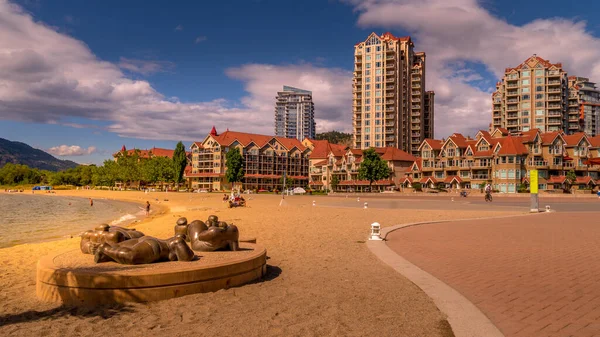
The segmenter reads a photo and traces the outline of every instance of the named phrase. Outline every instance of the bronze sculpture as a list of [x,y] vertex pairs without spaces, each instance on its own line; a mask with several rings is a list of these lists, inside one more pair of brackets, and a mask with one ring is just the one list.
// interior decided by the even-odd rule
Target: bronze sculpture
[[127,240],[139,238],[145,235],[143,233],[134,229],[130,229],[117,226],[110,226],[106,224],[103,224],[91,230],[89,230],[81,234],[80,250],[85,254],[94,254],[99,246],[104,243],[116,244]]
[[194,253],[186,243],[182,236],[177,236],[164,240],[148,236],[123,241],[115,244],[104,243],[100,245],[95,253],[94,260],[97,263],[113,261],[123,264],[146,264],[164,261],[190,261],[195,257]]
[[187,219],[183,217],[178,220],[174,230],[176,235],[180,235],[184,237],[186,241],[190,242],[192,249],[196,251],[213,251],[221,249],[228,249],[234,251],[239,250],[239,232],[237,226],[220,221],[216,215],[210,215],[206,223],[199,220],[195,220],[188,224]]

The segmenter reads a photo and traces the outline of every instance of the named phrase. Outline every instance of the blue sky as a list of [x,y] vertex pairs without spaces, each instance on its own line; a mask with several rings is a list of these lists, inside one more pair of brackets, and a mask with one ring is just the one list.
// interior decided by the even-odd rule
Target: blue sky
[[[503,68],[517,65],[533,53],[564,65],[567,70],[597,80],[598,33],[600,26],[593,20],[600,9],[600,2],[590,2],[583,6],[569,6],[565,1],[425,0],[421,1],[403,0],[347,1],[325,0],[289,1],[285,0],[187,1],[64,1],[26,0],[9,3],[20,7],[10,6],[0,0],[0,30],[10,22],[24,37],[18,41],[0,35],[0,52],[34,51],[36,55],[26,67],[44,67],[30,82],[16,81],[12,91],[0,92],[0,102],[9,100],[6,105],[0,104],[0,137],[24,142],[42,149],[64,146],[78,155],[61,157],[84,163],[100,163],[124,144],[129,148],[174,147],[177,140],[201,140],[213,124],[219,129],[229,128],[241,131],[271,133],[273,104],[277,89],[285,85],[295,85],[314,91],[319,131],[335,129],[349,131],[351,123],[350,105],[353,46],[373,31],[413,36],[417,48],[428,54],[427,88],[436,91],[436,134],[440,138],[454,131],[468,133],[488,126],[489,93]],[[0,74],[0,79],[23,78],[23,67],[10,68]],[[114,88],[121,85],[118,95],[106,100],[102,97],[104,85]],[[515,31],[534,31],[540,35],[522,40]],[[23,100],[11,102],[10,97],[27,90]],[[81,66],[71,69],[70,64],[81,61]],[[586,57],[573,56],[578,52],[585,53]],[[456,18],[456,8],[464,12]],[[53,153],[68,153],[57,149]]]

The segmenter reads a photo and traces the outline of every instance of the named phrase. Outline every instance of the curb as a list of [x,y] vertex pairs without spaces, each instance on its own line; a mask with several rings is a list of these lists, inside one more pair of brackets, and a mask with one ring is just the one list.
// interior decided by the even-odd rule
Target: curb
[[449,323],[456,337],[504,337],[503,333],[470,301],[457,291],[432,275],[421,269],[399,255],[387,246],[385,239],[389,233],[401,229],[414,226],[439,223],[472,220],[496,219],[538,215],[546,212],[528,213],[520,215],[513,215],[464,219],[427,221],[397,225],[381,229],[382,241],[368,240],[367,246],[371,252],[386,264],[411,281],[431,298],[439,310],[446,315]]

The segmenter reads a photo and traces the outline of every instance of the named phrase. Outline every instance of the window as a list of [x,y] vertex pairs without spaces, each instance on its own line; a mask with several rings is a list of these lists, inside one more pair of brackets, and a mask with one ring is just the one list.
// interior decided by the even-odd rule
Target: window
[[530,100],[530,96],[529,94],[526,94],[522,95],[522,100]]
[[372,48],[368,47],[366,49],[366,53],[370,53],[371,49]]
[[543,116],[545,114],[545,110],[543,109],[536,109],[536,116]]
[[369,76],[371,74],[371,70],[365,70],[365,76]]
[[375,96],[377,97],[381,97],[382,92],[383,91],[379,90],[375,92]]
[[530,92],[530,88],[529,87],[525,87],[521,89],[521,92],[524,93],[528,93]]
[[544,74],[544,70],[540,69],[536,70],[535,71],[535,76],[543,76]]
[[381,113],[379,112],[378,111],[375,115],[376,118],[381,118]]
[[382,99],[380,98],[376,98],[375,101],[376,104],[381,104],[382,103]]
[[381,127],[376,127],[375,130],[376,133],[381,133],[382,130]]
[[371,92],[369,91],[368,91],[364,93],[365,97],[370,97]]
[[369,119],[371,117],[370,113],[365,113],[365,119]]
[[376,51],[379,51],[377,52],[381,51],[381,46],[376,46]]
[[366,61],[371,61],[371,55],[366,55],[365,60]]
[[376,140],[380,140],[381,138],[381,134],[376,134],[375,137]]
[[368,90],[366,91],[370,90],[370,84],[366,84],[365,86],[365,90]]
[[381,64],[383,63],[379,62],[375,62],[375,67],[377,68],[381,67]]
[[375,89],[381,89],[382,85],[381,83],[376,83],[375,85]]
[[536,118],[535,121],[537,124],[544,123],[544,119],[542,118]]
[[370,98],[368,98],[364,100],[364,104],[366,105],[370,104]]
[[530,103],[528,102],[523,102],[522,104],[521,102],[521,107],[524,108],[530,108]]
[[371,77],[366,77],[365,80],[366,83],[370,83],[371,81]]
[[370,106],[366,105],[368,106],[365,106],[365,111],[370,111]]
[[376,76],[375,78],[375,82],[381,82],[382,80],[382,76]]
[[382,58],[382,54],[376,54],[375,60],[376,59],[377,60],[381,60]]
[[375,71],[375,75],[382,75],[382,69],[376,69]]
[[535,98],[538,100],[540,99],[544,99],[544,94],[536,94]]
[[539,77],[535,79],[535,83],[538,84],[544,84],[544,79],[543,77]]
[[542,101],[536,101],[536,102],[535,106],[538,107],[544,107],[544,102]]
[[529,85],[530,83],[529,79],[524,79],[526,80],[522,80],[521,83],[523,85]]
[[529,124],[529,118],[522,118],[522,123],[525,124]]
[[366,140],[370,140],[370,135],[369,134],[365,134],[364,139]]
[[366,69],[371,68],[371,63],[366,63],[365,66],[365,68],[368,68]]
[[524,77],[529,77],[530,75],[530,71],[522,71],[521,76]]
[[529,110],[524,110],[522,111],[521,112],[521,116],[526,117],[524,116],[529,116]]
[[530,130],[529,126],[523,126],[523,131],[529,131]]
[[365,129],[365,133],[370,133],[370,127],[366,127]]
[[542,92],[544,91],[544,87],[542,86],[536,86],[536,91],[538,92]]
[[[514,159],[516,159],[512,156],[509,156],[508,158],[508,162],[509,164],[513,164],[514,163]],[[509,170],[509,178],[510,176],[510,171],[513,171],[513,179],[514,177],[514,170]]]
[[381,146],[381,142],[377,141],[376,140],[375,145],[376,147],[380,147]]
[[368,147],[366,148],[370,147],[370,142],[366,141],[365,143],[365,147]]
[[376,105],[375,108],[376,111],[381,111],[382,110],[382,106],[380,105]]

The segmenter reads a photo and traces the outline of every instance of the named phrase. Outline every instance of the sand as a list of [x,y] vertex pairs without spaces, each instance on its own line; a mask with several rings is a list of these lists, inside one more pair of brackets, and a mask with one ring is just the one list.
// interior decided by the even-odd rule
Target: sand
[[96,308],[72,308],[39,301],[35,295],[35,267],[38,259],[52,251],[78,246],[79,238],[43,243],[21,245],[0,250],[0,336],[64,336],[101,334],[139,336],[211,336],[451,336],[445,317],[419,288],[384,264],[371,254],[364,243],[369,233],[369,224],[378,220],[384,227],[404,223],[429,220],[469,218],[513,214],[517,212],[498,211],[398,210],[322,207],[311,207],[312,202],[334,204],[342,199],[320,196],[287,196],[285,206],[279,206],[280,197],[271,195],[250,196],[249,207],[229,209],[221,201],[222,194],[155,193],[94,191],[57,191],[58,195],[119,199],[143,203],[150,199],[154,210],[149,218],[133,226],[149,235],[165,238],[171,236],[176,219],[181,215],[191,219],[204,219],[215,213],[222,220],[238,225],[242,237],[257,237],[258,243],[268,248],[268,275],[263,281],[214,293],[198,294],[157,302]]

